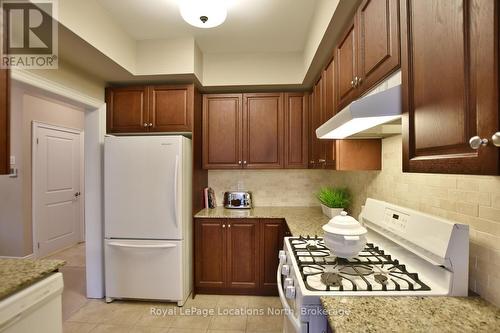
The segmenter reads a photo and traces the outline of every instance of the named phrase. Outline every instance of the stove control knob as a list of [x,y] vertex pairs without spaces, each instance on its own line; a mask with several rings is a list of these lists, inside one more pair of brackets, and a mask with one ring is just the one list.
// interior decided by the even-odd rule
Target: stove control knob
[[291,278],[285,278],[284,281],[284,287],[287,288],[290,286],[293,286],[294,284],[294,280]]
[[283,265],[281,271],[282,275],[287,276],[288,276],[290,272],[290,268],[289,265]]
[[289,286],[285,288],[285,297],[288,299],[293,299],[295,298],[296,290],[294,286]]
[[287,261],[287,259],[286,254],[284,250],[280,250],[282,251],[279,251],[279,260],[281,264],[285,264]]

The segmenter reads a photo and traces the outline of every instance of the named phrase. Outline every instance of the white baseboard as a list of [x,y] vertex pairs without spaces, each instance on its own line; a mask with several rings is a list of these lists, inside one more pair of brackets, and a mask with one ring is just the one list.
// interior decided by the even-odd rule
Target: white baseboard
[[23,257],[4,256],[0,256],[0,259],[34,259],[34,254],[31,254],[27,255]]

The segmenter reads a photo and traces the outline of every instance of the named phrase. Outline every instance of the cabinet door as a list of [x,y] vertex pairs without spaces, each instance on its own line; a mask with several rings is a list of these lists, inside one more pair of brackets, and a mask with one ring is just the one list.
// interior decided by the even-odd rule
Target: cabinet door
[[9,118],[10,110],[10,75],[9,70],[5,69],[0,69],[0,174],[9,174],[10,162],[10,116]]
[[316,137],[316,131],[317,128],[322,125],[322,111],[323,100],[322,95],[323,91],[323,79],[321,78],[315,85],[313,89],[312,99],[312,111],[311,109],[312,117],[311,139],[312,143],[311,145],[312,151],[312,163],[313,168],[322,168],[325,161],[325,156],[324,145],[322,141]]
[[364,0],[359,8],[357,14],[358,52],[358,76],[361,81],[360,90],[364,92],[377,84],[400,66],[400,37],[399,30],[399,0]]
[[345,33],[338,44],[335,49],[335,72],[336,78],[335,82],[336,100],[336,109],[339,111],[355,99],[357,92],[354,85],[354,79],[357,73],[356,55],[357,43],[357,38],[354,21],[353,20],[347,28]]
[[227,169],[242,168],[242,94],[211,94],[203,96],[203,164],[204,168],[208,169],[212,168],[217,169]]
[[226,234],[225,229],[226,220],[222,219],[195,219],[195,284],[197,291],[203,291],[203,288],[209,289],[218,288],[224,288],[226,285]]
[[283,96],[279,93],[260,93],[256,94],[244,94],[243,123],[243,165],[247,168],[283,168],[283,141],[284,136],[283,123],[284,114],[283,109]]
[[402,69],[403,91],[403,171],[410,172],[455,173],[472,174],[497,174],[499,170],[499,150],[490,143],[476,150],[472,149],[467,141],[475,135],[491,140],[492,135],[499,130],[498,28],[498,11],[499,2],[494,0],[450,0],[446,1],[434,0],[423,1],[417,0],[402,1]]
[[149,110],[149,122],[153,124],[149,131],[164,132],[192,132],[192,126],[194,99],[194,89],[193,85],[181,85],[179,86],[156,86],[150,87],[149,96],[150,103]]
[[148,104],[147,87],[129,87],[125,88],[110,88],[106,89],[107,117],[107,133],[124,133],[143,132],[148,130],[150,123],[148,117]]
[[259,221],[255,219],[228,219],[227,229],[228,237],[227,246],[228,250],[227,259],[227,284],[229,288],[243,290],[249,289],[256,290],[259,284]]
[[[332,59],[323,72],[323,103],[321,119],[322,124],[334,116],[335,112],[334,84],[334,63]],[[319,141],[322,143],[324,151],[324,161],[325,159],[324,167],[330,169],[335,169],[335,140],[323,139]]]
[[260,286],[261,294],[266,295],[277,295],[277,286],[276,275],[279,262],[278,255],[279,251],[283,249],[283,241],[285,234],[285,224],[283,220],[275,219],[265,219],[260,221],[261,230],[260,241],[260,246],[261,250],[260,261],[261,272],[260,277]]
[[309,121],[307,95],[300,93],[285,93],[285,100],[285,155],[284,164],[285,168],[307,168],[308,162],[308,141],[309,131],[308,119]]

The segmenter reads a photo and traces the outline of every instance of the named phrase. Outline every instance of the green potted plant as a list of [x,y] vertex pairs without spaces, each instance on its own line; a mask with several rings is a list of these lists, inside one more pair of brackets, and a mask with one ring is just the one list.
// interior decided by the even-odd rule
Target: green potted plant
[[317,197],[321,204],[322,210],[325,215],[331,218],[340,214],[344,210],[348,208],[351,202],[351,194],[347,188],[322,187],[319,192],[316,193],[316,197]]

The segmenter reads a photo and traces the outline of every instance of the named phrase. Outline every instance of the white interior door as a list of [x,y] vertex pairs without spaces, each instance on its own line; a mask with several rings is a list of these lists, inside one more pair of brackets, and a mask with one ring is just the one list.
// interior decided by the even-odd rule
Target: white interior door
[[81,187],[82,143],[81,132],[33,122],[33,224],[34,252],[37,257],[42,257],[61,249],[78,243],[81,238],[82,206]]

